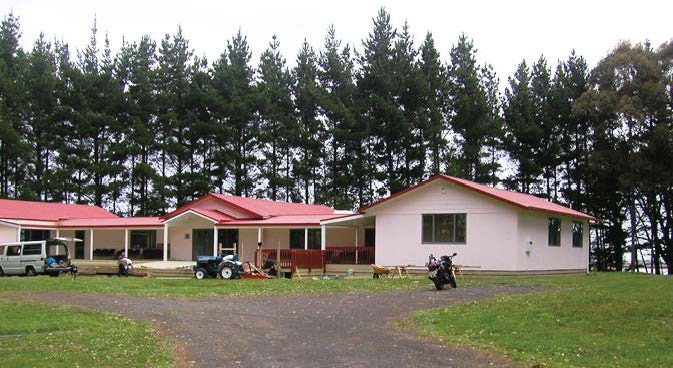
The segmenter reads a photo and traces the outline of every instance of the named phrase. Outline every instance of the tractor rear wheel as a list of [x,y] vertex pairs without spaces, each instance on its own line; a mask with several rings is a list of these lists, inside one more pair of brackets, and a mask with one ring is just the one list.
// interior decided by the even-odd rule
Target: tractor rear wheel
[[222,279],[232,279],[233,277],[233,269],[229,266],[223,266],[220,270],[219,274]]

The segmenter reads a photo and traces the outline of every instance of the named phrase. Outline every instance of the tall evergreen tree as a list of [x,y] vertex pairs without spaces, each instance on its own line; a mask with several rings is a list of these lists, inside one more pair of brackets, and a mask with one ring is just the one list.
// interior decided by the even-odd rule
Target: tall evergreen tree
[[178,206],[187,202],[192,198],[188,181],[189,171],[187,166],[190,160],[191,153],[186,147],[186,135],[190,129],[187,116],[187,109],[185,105],[186,97],[189,92],[190,66],[192,55],[188,40],[184,38],[181,26],[173,36],[166,35],[162,41],[159,52],[158,83],[157,90],[159,146],[159,166],[160,180],[157,180],[159,197],[164,204],[164,210],[170,207],[173,203]]
[[450,123],[453,130],[457,134],[456,138],[460,153],[457,159],[458,166],[456,170],[460,177],[481,182],[493,182],[495,169],[491,167],[495,160],[488,160],[493,151],[501,133],[497,112],[497,106],[492,106],[496,102],[493,96],[493,82],[494,76],[489,66],[481,67],[476,63],[476,51],[472,42],[465,35],[461,35],[457,44],[450,50],[451,62],[448,68],[449,82],[451,119]]
[[531,82],[531,88],[534,104],[534,110],[535,122],[541,135],[541,139],[539,149],[535,155],[535,160],[537,164],[542,170],[542,177],[544,181],[544,192],[547,199],[551,201],[558,201],[558,178],[557,174],[559,163],[559,156],[560,152],[559,141],[560,127],[558,124],[558,114],[554,111],[551,72],[545,59],[542,55],[533,66]]
[[27,63],[25,54],[19,45],[21,35],[19,19],[11,13],[5,17],[0,25],[0,129],[3,133],[0,137],[0,197],[29,198],[35,198],[35,194],[27,187],[27,171],[31,164],[30,153],[31,149],[24,138],[28,133],[28,128],[25,123],[26,117],[25,85],[22,76],[25,72]]
[[27,105],[27,124],[30,128],[30,139],[26,140],[33,146],[32,169],[30,184],[32,193],[41,200],[51,200],[53,196],[53,185],[57,182],[53,176],[54,155],[56,150],[55,142],[53,138],[55,134],[55,126],[57,122],[58,106],[56,91],[57,84],[56,61],[50,44],[44,40],[44,35],[41,33],[30,54],[27,55],[28,67],[23,77],[27,92],[31,97],[31,103]]
[[118,77],[124,88],[124,100],[126,104],[127,124],[126,128],[130,174],[128,201],[130,214],[140,216],[159,215],[162,207],[157,196],[157,171],[153,164],[157,149],[157,123],[156,82],[156,44],[149,36],[145,35],[136,43],[123,45],[119,55],[118,70]]
[[357,182],[353,174],[357,167],[362,166],[362,162],[354,162],[353,156],[362,152],[360,140],[354,133],[355,125],[355,104],[354,99],[355,87],[353,71],[354,65],[349,45],[341,46],[341,41],[337,39],[334,27],[330,25],[325,39],[325,43],[318,62],[319,66],[318,76],[321,88],[320,107],[326,123],[328,148],[326,154],[326,161],[324,167],[324,181],[321,192],[321,197],[316,198],[317,202],[328,204],[336,208],[350,209],[355,205],[352,195],[358,191],[353,184]]
[[262,191],[265,196],[273,200],[282,200],[289,201],[293,196],[295,187],[294,180],[291,175],[293,154],[293,138],[297,132],[297,126],[293,117],[293,105],[291,97],[292,77],[279,50],[279,43],[276,36],[274,35],[268,49],[262,53],[260,60],[258,89],[260,100],[260,132],[259,137],[262,144],[261,148],[260,171],[268,183]]
[[510,87],[505,90],[504,113],[504,118],[506,126],[505,145],[507,152],[517,167],[516,173],[507,181],[508,186],[526,193],[534,192],[538,182],[538,178],[542,173],[542,169],[537,161],[543,137],[543,132],[541,128],[536,122],[536,108],[531,83],[530,70],[524,60],[518,67],[514,76],[509,78]]
[[[397,88],[394,47],[397,36],[397,31],[390,22],[390,14],[382,7],[373,21],[373,29],[363,44],[364,48],[363,53],[359,61],[360,67],[357,83],[357,95],[360,111],[359,122],[365,124],[361,130],[366,138],[364,144],[366,155],[375,158],[374,165],[370,163],[368,167],[369,175],[373,172],[374,176],[369,178],[368,182],[361,182],[358,189],[359,203],[371,202],[377,180],[384,184],[375,192],[382,196],[388,192],[394,193],[404,188],[403,182],[400,174],[400,167],[403,162],[403,152],[402,139],[405,133],[404,117],[397,103]],[[366,157],[363,162],[368,163]]]
[[428,176],[437,174],[443,171],[442,163],[445,156],[449,154],[446,148],[447,143],[446,136],[448,129],[446,118],[447,110],[448,83],[446,70],[441,61],[439,52],[436,48],[432,34],[428,32],[420,49],[420,70],[422,77],[422,84],[419,94],[421,101],[421,120],[419,124],[423,132],[424,141],[427,147],[428,155],[427,159],[426,172]]
[[305,39],[298,56],[296,66],[293,70],[294,83],[293,88],[298,127],[294,145],[298,148],[298,154],[293,163],[293,175],[302,194],[301,199],[306,203],[315,202],[316,198],[321,198],[320,194],[315,192],[320,190],[319,184],[322,180],[322,173],[319,169],[324,162],[325,151],[323,142],[325,141],[325,130],[322,122],[319,118],[319,100],[321,93],[318,77],[317,56]]
[[254,71],[250,64],[251,56],[247,39],[240,31],[227,43],[227,53],[223,55],[214,68],[214,82],[217,95],[223,99],[222,104],[227,130],[219,130],[224,134],[228,131],[231,136],[231,145],[225,156],[229,162],[228,169],[233,175],[233,188],[232,192],[236,195],[251,196],[256,177],[255,167],[257,148],[259,143],[257,125],[254,117],[258,106],[257,90],[253,87]]

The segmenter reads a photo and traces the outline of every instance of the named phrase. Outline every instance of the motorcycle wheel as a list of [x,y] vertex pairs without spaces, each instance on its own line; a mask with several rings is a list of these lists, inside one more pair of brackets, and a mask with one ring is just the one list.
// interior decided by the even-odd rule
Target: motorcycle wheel
[[224,279],[232,279],[233,277],[233,270],[232,268],[228,266],[223,266],[225,267],[222,267],[219,273],[221,278]]
[[453,289],[457,288],[457,284],[455,278],[451,277],[453,278],[450,278],[449,283]]
[[433,279],[436,290],[443,290],[444,286],[444,284],[443,284],[438,280],[434,280]]

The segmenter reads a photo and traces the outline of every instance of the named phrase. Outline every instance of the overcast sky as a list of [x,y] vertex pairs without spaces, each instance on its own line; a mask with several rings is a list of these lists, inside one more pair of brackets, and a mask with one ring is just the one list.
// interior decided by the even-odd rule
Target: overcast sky
[[378,9],[383,5],[391,14],[393,24],[399,28],[407,20],[419,46],[428,30],[432,32],[443,59],[446,60],[451,46],[463,32],[473,39],[478,51],[479,62],[492,64],[502,82],[512,74],[520,60],[534,61],[543,53],[553,67],[559,59],[566,59],[573,48],[593,66],[622,39],[635,43],[649,39],[655,47],[673,37],[671,23],[673,1],[540,1],[429,1],[415,0],[393,1],[341,0],[324,2],[316,1],[171,1],[120,0],[116,1],[74,1],[0,0],[0,8],[5,15],[12,10],[20,18],[23,48],[29,49],[41,31],[50,39],[65,40],[74,49],[83,49],[88,42],[91,26],[96,15],[101,39],[108,32],[113,49],[118,49],[123,37],[134,42],[147,33],[157,41],[167,33],[174,33],[179,23],[197,55],[205,55],[211,63],[224,49],[227,40],[240,28],[248,37],[255,61],[276,32],[283,53],[291,66],[304,38],[317,49],[321,48],[328,25],[334,24],[338,37],[360,50],[363,39],[367,37]]

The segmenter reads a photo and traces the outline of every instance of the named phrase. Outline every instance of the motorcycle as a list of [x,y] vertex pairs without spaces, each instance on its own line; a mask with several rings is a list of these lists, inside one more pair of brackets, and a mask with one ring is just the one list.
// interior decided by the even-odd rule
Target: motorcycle
[[458,253],[454,253],[450,256],[446,255],[440,257],[440,259],[435,258],[432,254],[429,257],[429,261],[427,265],[428,269],[428,277],[434,283],[436,290],[442,290],[446,284],[448,284],[455,289],[457,286],[456,281],[456,277],[453,265],[453,259]]

